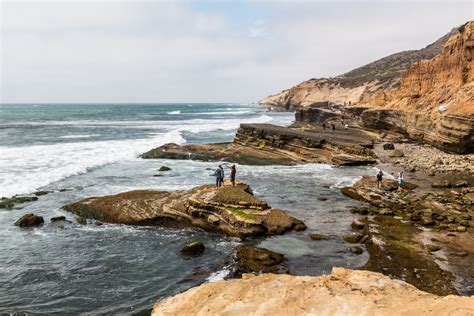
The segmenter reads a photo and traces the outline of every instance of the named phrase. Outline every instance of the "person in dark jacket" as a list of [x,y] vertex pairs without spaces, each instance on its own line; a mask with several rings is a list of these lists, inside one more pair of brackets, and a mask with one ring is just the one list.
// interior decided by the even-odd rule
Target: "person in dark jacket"
[[236,170],[236,168],[235,164],[228,168],[230,168],[230,180],[233,187],[235,187]]

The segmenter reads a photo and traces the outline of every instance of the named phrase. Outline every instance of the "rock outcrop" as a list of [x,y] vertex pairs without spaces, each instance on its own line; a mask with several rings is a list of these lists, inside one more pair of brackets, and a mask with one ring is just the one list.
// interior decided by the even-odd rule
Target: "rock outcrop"
[[375,156],[370,149],[373,145],[371,137],[359,131],[349,133],[340,130],[331,132],[315,131],[284,127],[267,124],[242,124],[236,133],[233,143],[179,146],[175,144],[167,144],[140,155],[144,158],[192,159],[203,160],[222,160],[247,164],[288,164],[306,162],[330,163],[340,165],[361,165],[375,163]]
[[15,222],[15,225],[21,227],[33,227],[42,225],[44,222],[44,220],[42,216],[40,216],[30,213],[24,215],[19,219]]
[[166,315],[301,315],[310,314],[335,315],[469,315],[474,313],[474,297],[447,296],[443,297],[423,292],[402,281],[392,279],[381,274],[367,271],[357,271],[334,267],[331,274],[316,277],[308,276],[296,276],[276,274],[264,274],[259,276],[245,275],[243,279],[237,279],[204,284],[186,291],[173,297],[157,302],[154,306],[151,316]]
[[81,201],[64,206],[63,208],[80,216],[106,222],[134,225],[156,225],[178,227],[189,226],[242,238],[250,236],[261,236],[282,234],[292,230],[302,230],[306,228],[303,222],[292,217],[282,210],[272,208],[264,201],[254,196],[249,186],[239,182],[235,187],[225,186],[216,191],[215,187],[211,185],[202,186],[186,191],[167,192],[146,190],[136,190],[108,196],[87,198]]
[[[403,134],[414,140],[430,144],[446,151],[464,154],[474,152],[474,75],[472,58],[474,50],[474,22],[471,21],[451,32],[449,38],[445,37],[435,45],[436,49],[430,49],[428,54],[417,54],[407,58],[399,56],[401,64],[394,63],[390,58],[382,63],[383,59],[374,63],[374,67],[368,65],[337,78],[320,80],[312,79],[272,97],[261,100],[263,104],[288,110],[298,109],[296,116],[297,123],[316,123],[339,116],[344,112],[355,114],[360,120],[356,123],[367,129],[388,130]],[[366,74],[354,79],[348,78],[355,74]],[[388,68],[386,74],[379,69]]]

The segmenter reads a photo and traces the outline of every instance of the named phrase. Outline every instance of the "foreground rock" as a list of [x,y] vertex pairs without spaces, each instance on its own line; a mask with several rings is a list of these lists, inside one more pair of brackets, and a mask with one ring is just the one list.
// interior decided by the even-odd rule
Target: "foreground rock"
[[339,315],[467,315],[474,312],[474,297],[465,297],[453,296],[441,297],[423,292],[402,281],[392,279],[381,274],[367,271],[357,271],[340,268],[333,268],[331,275],[325,275],[317,277],[270,274],[264,274],[259,276],[245,275],[243,279],[237,279],[204,284],[172,297],[155,303],[151,316],[166,315],[300,315],[304,314]]
[[254,196],[249,186],[239,182],[235,187],[224,187],[217,191],[213,185],[205,185],[186,191],[164,192],[160,191],[142,190],[131,191],[109,196],[87,198],[81,201],[64,206],[64,209],[85,218],[90,218],[104,222],[134,225],[152,225],[177,227],[190,226],[241,238],[252,236],[259,236],[283,234],[288,231],[305,229],[306,227],[303,222],[292,217],[282,210],[272,208],[264,201]]
[[328,163],[340,165],[362,165],[375,163],[375,156],[370,149],[373,145],[371,138],[363,133],[352,133],[341,131],[335,132],[309,131],[266,124],[241,124],[237,132],[233,143],[198,145],[189,145],[181,146],[174,144],[167,144],[140,155],[146,159],[155,158],[209,160],[222,160],[244,164],[288,164],[306,162],[313,162]]
[[15,222],[15,225],[21,227],[32,227],[39,226],[44,223],[44,221],[43,217],[35,215],[35,214],[30,213],[24,215],[19,219]]

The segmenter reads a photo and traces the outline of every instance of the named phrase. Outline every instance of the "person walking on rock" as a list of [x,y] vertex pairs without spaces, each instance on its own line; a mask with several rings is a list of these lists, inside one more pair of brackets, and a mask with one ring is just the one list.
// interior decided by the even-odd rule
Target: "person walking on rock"
[[378,174],[376,175],[377,185],[378,189],[381,189],[382,188],[383,172],[380,170]]

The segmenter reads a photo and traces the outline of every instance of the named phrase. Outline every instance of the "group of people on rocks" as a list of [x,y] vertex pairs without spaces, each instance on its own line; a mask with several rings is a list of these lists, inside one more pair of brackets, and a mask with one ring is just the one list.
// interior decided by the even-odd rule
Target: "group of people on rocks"
[[[218,189],[224,185],[224,181],[225,175],[224,169],[222,165],[219,165],[217,169],[215,171],[213,175],[214,176],[216,177],[216,188]],[[230,181],[232,186],[235,186],[236,172],[236,168],[235,164],[231,166],[224,165],[230,169]]]
[[[401,189],[403,186],[405,182],[404,177],[404,173],[402,170],[400,173],[399,171],[396,181],[397,181],[398,189]],[[381,189],[382,187],[382,182],[384,174],[383,174],[382,170],[379,170],[378,174],[376,176],[377,185],[378,189]]]

